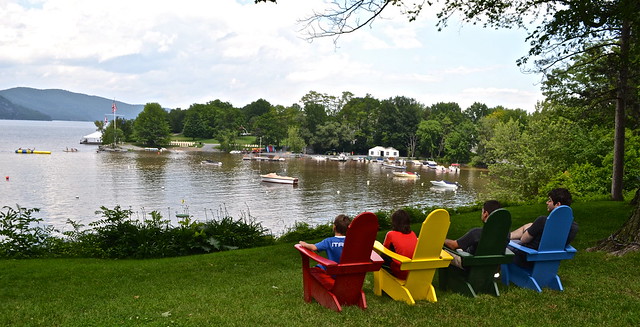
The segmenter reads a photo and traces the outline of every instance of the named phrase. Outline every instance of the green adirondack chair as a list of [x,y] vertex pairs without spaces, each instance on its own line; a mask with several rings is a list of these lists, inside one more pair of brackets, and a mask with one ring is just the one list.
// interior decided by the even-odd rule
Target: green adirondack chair
[[512,262],[514,256],[513,252],[506,248],[508,241],[511,225],[511,214],[505,209],[498,209],[491,214],[484,225],[475,255],[459,250],[454,250],[444,247],[447,252],[461,257],[462,268],[451,265],[446,268],[439,269],[439,289],[444,290],[450,290],[473,298],[482,293],[499,296],[499,292],[494,275],[500,265]]

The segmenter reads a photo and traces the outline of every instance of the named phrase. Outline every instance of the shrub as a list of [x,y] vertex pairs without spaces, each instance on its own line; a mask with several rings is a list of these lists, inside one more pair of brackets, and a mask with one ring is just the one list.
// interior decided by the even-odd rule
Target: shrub
[[324,238],[328,237],[333,236],[333,231],[332,224],[323,224],[312,227],[307,223],[303,222],[296,222],[293,227],[287,229],[285,233],[278,238],[278,242],[283,243],[296,243],[302,240],[312,240]]
[[40,211],[36,208],[29,209],[23,208],[18,205],[16,210],[8,206],[3,207],[4,211],[0,212],[0,257],[21,258],[37,257],[46,252],[50,243],[53,242],[51,233],[55,231],[52,226],[41,226],[42,219],[32,217],[32,213]]

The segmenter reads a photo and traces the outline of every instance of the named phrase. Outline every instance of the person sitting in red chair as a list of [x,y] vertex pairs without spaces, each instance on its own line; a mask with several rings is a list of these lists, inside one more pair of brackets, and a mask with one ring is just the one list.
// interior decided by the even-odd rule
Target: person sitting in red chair
[[[333,227],[334,235],[333,237],[329,237],[315,244],[310,244],[301,240],[299,244],[308,249],[314,251],[325,251],[329,260],[339,263],[344,245],[345,237],[348,227],[352,220],[347,215],[340,214],[334,220]],[[319,265],[320,268],[325,269],[325,266]]]

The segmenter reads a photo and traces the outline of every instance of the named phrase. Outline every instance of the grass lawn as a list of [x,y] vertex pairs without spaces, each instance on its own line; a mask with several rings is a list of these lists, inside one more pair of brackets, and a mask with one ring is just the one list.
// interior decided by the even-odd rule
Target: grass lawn
[[[346,307],[341,315],[314,303],[308,304],[302,300],[302,285],[299,254],[289,244],[187,257],[151,260],[45,259],[0,261],[0,326],[319,326],[561,326],[625,326],[640,325],[640,279],[636,276],[640,263],[640,252],[622,257],[611,257],[601,253],[590,253],[583,250],[612,233],[626,220],[631,210],[627,203],[603,202],[575,203],[573,207],[580,230],[573,244],[579,251],[575,259],[562,262],[559,274],[565,288],[564,293],[545,289],[540,295],[532,290],[501,286],[501,297],[483,295],[474,299],[447,292],[437,292],[438,303],[419,301],[414,307],[392,300],[388,296],[377,297],[372,292],[372,274],[368,275],[364,288],[369,308],[363,311],[356,307]],[[469,228],[480,225],[480,212],[453,215],[449,236],[453,238],[460,236]],[[544,204],[509,208],[516,227],[544,213]],[[384,238],[384,232],[379,232],[379,239]]]

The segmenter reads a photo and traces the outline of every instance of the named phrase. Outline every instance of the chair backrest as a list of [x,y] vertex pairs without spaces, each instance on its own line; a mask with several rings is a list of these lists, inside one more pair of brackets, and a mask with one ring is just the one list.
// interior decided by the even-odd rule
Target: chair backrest
[[507,245],[509,241],[509,234],[511,226],[511,217],[510,212],[502,208],[496,210],[491,213],[483,227],[480,239],[476,249],[475,255],[499,255],[504,254]]
[[450,217],[448,212],[443,209],[436,209],[429,214],[423,222],[419,233],[417,242],[413,257],[413,259],[423,259],[436,257],[440,256],[442,249],[450,223]]
[[538,249],[538,251],[545,251],[564,250],[565,248],[570,229],[573,221],[573,215],[572,210],[569,206],[561,205],[552,211],[547,218]]
[[357,263],[368,262],[370,259],[371,253],[377,234],[379,228],[377,216],[373,213],[369,212],[363,212],[355,217],[350,224],[347,230],[342,254],[340,260],[340,264],[349,263]]

